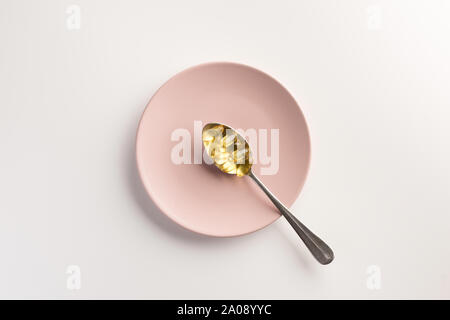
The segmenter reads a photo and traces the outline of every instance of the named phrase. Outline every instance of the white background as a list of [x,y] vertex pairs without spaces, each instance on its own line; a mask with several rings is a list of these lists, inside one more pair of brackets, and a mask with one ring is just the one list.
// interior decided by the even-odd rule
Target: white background
[[[161,1],[34,1],[2,0],[0,4],[0,298],[427,298],[450,298],[450,1],[223,1],[219,0]],[[248,64],[269,73],[286,86],[300,104],[310,126],[312,141],[312,168],[305,188],[292,210],[333,247],[337,258],[329,267],[315,262],[284,219],[259,232],[238,238],[218,239],[197,235],[180,228],[153,207],[141,185],[135,167],[134,142],[139,116],[155,90],[175,73],[193,65],[210,61],[232,61]],[[68,290],[66,269],[70,264],[81,267],[81,289]],[[81,8],[81,29],[68,29],[66,9],[73,3]],[[381,289],[371,290],[373,275],[366,272],[371,265],[380,267]]]

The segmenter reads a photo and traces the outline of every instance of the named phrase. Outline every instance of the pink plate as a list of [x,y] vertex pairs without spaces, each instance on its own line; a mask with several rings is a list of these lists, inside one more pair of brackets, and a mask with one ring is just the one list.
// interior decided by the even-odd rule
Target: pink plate
[[[276,157],[272,157],[271,162],[262,164],[258,161],[258,149],[255,153],[257,162],[253,167],[253,171],[286,206],[290,207],[299,194],[307,176],[310,159],[310,141],[306,121],[296,101],[283,86],[267,74],[248,66],[232,63],[207,63],[190,68],[172,77],[152,97],[143,114],[137,131],[136,154],[139,173],[147,192],[163,213],[185,228],[203,234],[222,237],[242,235],[263,228],[276,220],[280,215],[270,201],[249,177],[239,177],[222,173],[214,165],[194,164],[194,156],[202,139],[194,128],[194,121],[201,121],[203,125],[210,122],[223,123],[237,129],[250,130],[254,129],[257,134],[259,150],[264,132],[259,129],[267,129],[267,140],[271,142],[271,132],[279,131],[279,166],[274,165]],[[185,163],[176,164],[172,154],[186,156]],[[182,139],[188,147],[182,152],[174,152],[174,148],[181,145]],[[264,175],[261,169],[272,165],[272,171]],[[271,146],[270,142],[266,151],[270,157]]]

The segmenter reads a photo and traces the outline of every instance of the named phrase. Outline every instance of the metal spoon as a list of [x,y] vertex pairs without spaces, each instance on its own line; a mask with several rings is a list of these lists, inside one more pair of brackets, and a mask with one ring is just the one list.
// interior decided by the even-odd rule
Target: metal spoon
[[235,174],[238,176],[243,176],[247,175],[253,179],[256,183],[265,193],[298,234],[312,254],[318,262],[325,265],[330,263],[334,258],[334,254],[331,248],[304,225],[278,200],[252,171],[252,155],[250,147],[247,141],[235,130],[227,125],[216,123],[207,123],[202,130],[202,137],[204,145],[208,154],[220,170],[229,174]]

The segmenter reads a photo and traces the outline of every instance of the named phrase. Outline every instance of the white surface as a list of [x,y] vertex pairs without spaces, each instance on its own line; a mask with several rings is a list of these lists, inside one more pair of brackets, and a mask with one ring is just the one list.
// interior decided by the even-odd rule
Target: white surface
[[[288,1],[241,1],[2,1],[0,5],[0,298],[436,298],[450,298],[450,40],[450,1]],[[207,61],[234,61],[249,64],[274,76],[288,88],[301,105],[310,126],[313,150],[311,171],[304,191],[292,211],[333,246],[337,257],[330,266],[318,266],[283,219],[258,233],[234,239],[207,238],[185,231],[157,212],[146,196],[135,170],[134,140],[137,123],[149,98],[164,81],[184,68]],[[66,8],[73,3],[81,7],[81,29],[68,31]],[[66,269],[70,264],[81,267],[81,290],[68,290]],[[381,289],[372,291],[366,286],[368,266],[377,265],[381,271]]]

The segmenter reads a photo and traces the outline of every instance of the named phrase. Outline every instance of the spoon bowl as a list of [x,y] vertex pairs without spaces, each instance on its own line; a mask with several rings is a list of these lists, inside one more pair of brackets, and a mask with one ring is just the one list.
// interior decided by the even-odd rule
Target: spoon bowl
[[202,137],[204,145],[208,154],[218,168],[222,171],[229,174],[234,174],[238,176],[248,175],[251,169],[253,162],[252,153],[248,142],[234,129],[226,125],[217,123],[210,123],[205,125],[202,131]]

